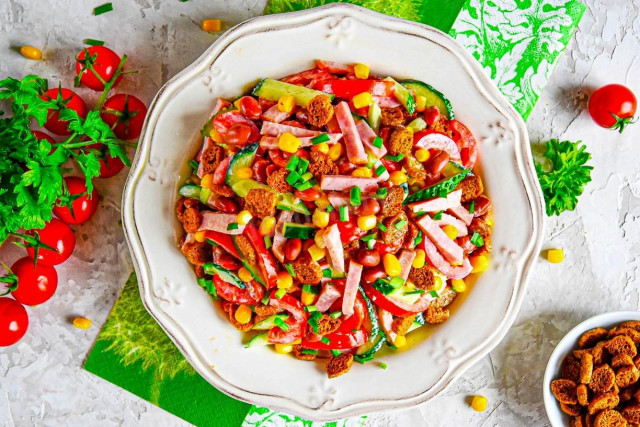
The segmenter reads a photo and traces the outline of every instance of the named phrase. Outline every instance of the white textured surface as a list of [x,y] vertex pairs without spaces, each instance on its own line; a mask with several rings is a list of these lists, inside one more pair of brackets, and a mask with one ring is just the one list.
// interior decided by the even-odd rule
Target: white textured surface
[[[637,0],[588,0],[588,11],[527,125],[533,142],[554,137],[585,140],[593,156],[593,179],[576,211],[547,221],[546,247],[564,247],[567,258],[563,264],[553,266],[540,259],[534,270],[527,298],[513,328],[492,354],[472,368],[442,396],[414,411],[370,416],[370,425],[414,425],[535,426],[548,424],[542,402],[541,381],[548,356],[564,333],[583,319],[604,311],[639,308],[640,262],[640,125],[630,127],[623,136],[595,127],[584,109],[591,89],[610,82],[624,82],[640,95],[640,4]],[[121,230],[118,226],[120,190],[126,176],[122,175],[97,185],[103,198],[97,216],[88,224],[76,228],[79,241],[74,257],[58,270],[61,282],[55,298],[38,308],[28,308],[31,323],[29,333],[18,345],[0,350],[0,425],[185,425],[181,420],[86,372],[80,368],[131,267]],[[199,30],[200,19],[216,16],[231,25],[261,12],[264,0],[189,2],[152,0],[114,1],[115,11],[95,18],[90,11],[104,1],[40,0],[2,0],[0,8],[0,78],[36,73],[71,86],[71,64],[85,37],[106,40],[109,46],[130,56],[129,68],[141,70],[141,75],[128,78],[118,89],[132,92],[148,102],[162,83],[195,59],[216,38]],[[10,48],[24,44],[43,46],[47,61],[27,62]],[[489,409],[480,415],[469,409],[465,399],[476,392],[489,397]],[[87,331],[73,329],[68,320],[79,314],[93,319],[94,327]],[[0,252],[0,259],[10,263],[22,255],[18,249],[6,244]]]

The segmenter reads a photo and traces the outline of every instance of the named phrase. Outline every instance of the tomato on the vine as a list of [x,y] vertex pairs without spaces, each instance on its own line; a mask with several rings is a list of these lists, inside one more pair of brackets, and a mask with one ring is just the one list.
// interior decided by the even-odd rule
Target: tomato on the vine
[[588,104],[588,110],[593,120],[599,125],[606,128],[617,130],[622,133],[626,126],[635,122],[634,116],[637,108],[637,100],[633,93],[625,86],[618,84],[609,84],[598,89],[590,96]]
[[11,298],[3,297],[0,300],[0,347],[11,346],[20,340],[25,334],[28,328],[29,322],[26,309],[17,301]]
[[114,176],[120,172],[124,168],[124,164],[119,157],[113,157],[110,155],[108,147],[106,145],[99,143],[95,143],[97,144],[92,144],[86,147],[87,148],[98,150],[97,156],[99,160],[100,164],[100,171],[99,178],[109,178]]
[[41,140],[45,140],[52,144],[54,144],[56,141],[49,135],[43,132],[39,131],[32,131],[32,132],[36,139]]
[[[57,88],[46,91],[41,97],[42,99],[48,101],[55,101],[61,108],[65,107],[75,111],[81,118],[85,118],[87,113],[87,108],[82,98],[69,89],[63,88],[60,89]],[[65,136],[71,134],[68,128],[68,121],[63,121],[59,120],[59,110],[49,110],[44,127],[56,135],[61,135]]]
[[100,114],[101,118],[109,125],[113,128],[114,132],[118,138],[126,140],[137,139],[140,135],[147,112],[147,107],[142,101],[134,96],[126,94],[117,94],[107,99]]
[[[61,264],[67,260],[71,255],[75,247],[76,239],[74,234],[70,227],[60,220],[56,218],[52,218],[45,226],[42,230],[36,230],[41,242],[57,250],[57,252],[46,248],[38,248],[37,263],[50,266]],[[35,251],[34,247],[27,247],[27,251],[32,260],[35,256]],[[30,235],[35,235],[35,230],[26,233]]]
[[[110,49],[103,46],[92,46],[82,50],[76,58],[76,69],[80,82],[90,88],[96,91],[103,91],[105,87],[105,83],[109,82],[115,75],[121,60],[120,56]],[[120,75],[111,87],[115,87],[120,81],[123,75]]]
[[16,300],[25,305],[36,305],[44,303],[52,297],[57,288],[58,278],[57,273],[54,267],[41,264],[34,265],[34,260],[28,257],[24,257],[15,262],[10,269],[17,278],[17,288],[11,291],[12,295]]
[[86,194],[87,190],[86,184],[84,179],[79,177],[72,176],[63,178],[69,193],[71,202],[71,208],[65,205],[61,206],[55,206],[53,209],[53,214],[67,224],[81,224],[86,222],[94,215],[99,203],[97,190],[94,189],[91,195]]

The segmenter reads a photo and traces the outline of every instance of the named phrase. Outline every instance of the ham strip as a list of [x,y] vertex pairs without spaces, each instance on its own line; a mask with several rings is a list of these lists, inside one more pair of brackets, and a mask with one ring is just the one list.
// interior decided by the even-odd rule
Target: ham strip
[[423,311],[427,309],[431,303],[435,298],[428,292],[421,294],[420,298],[416,302],[412,304],[402,300],[391,297],[388,298],[392,303],[403,310],[408,311],[414,313],[418,313]]
[[455,216],[458,218],[468,226],[470,225],[474,217],[474,215],[469,213],[469,212],[464,206],[460,205],[449,208],[449,212],[450,212]]
[[373,99],[379,107],[384,108],[393,108],[398,107],[401,105],[396,99],[392,97],[382,96],[372,96]]
[[182,251],[184,251],[187,244],[192,242],[195,241],[195,237],[194,234],[190,233],[189,232],[186,236],[185,240],[181,248]]
[[401,265],[401,272],[400,277],[405,281],[407,280],[411,270],[413,261],[416,256],[416,252],[409,250],[403,250],[398,259]]
[[450,156],[450,160],[459,163],[460,161],[460,153],[457,145],[454,140],[443,134],[437,133],[428,133],[418,140],[414,145],[427,150],[430,149],[434,149],[447,152]]
[[450,215],[443,213],[440,220],[434,220],[435,223],[440,227],[448,225],[455,227],[458,233],[458,237],[465,236],[468,234],[468,230],[464,222]]
[[333,285],[328,283],[324,285],[320,293],[317,301],[315,305],[317,310],[321,312],[328,310],[331,306],[341,295],[340,291]]
[[[379,182],[387,181],[388,180],[390,176],[389,172],[388,172],[385,167],[385,170],[381,175],[376,177],[376,180]],[[378,167],[382,165],[383,167],[383,163],[379,160],[374,164],[373,170],[376,171]]]
[[[327,196],[330,203],[334,208],[338,208],[341,206],[350,206],[350,197],[348,194],[336,192],[327,192]],[[368,199],[372,197],[362,195],[361,200],[363,201]]]
[[219,113],[221,111],[231,106],[230,102],[222,98],[218,98],[211,114],[212,117]]
[[284,237],[283,232],[284,222],[291,222],[294,212],[290,211],[286,211],[282,210],[280,214],[275,229],[275,233],[272,244],[272,252],[282,264],[284,261],[284,249],[287,239]]
[[341,101],[334,109],[336,118],[344,138],[347,156],[350,162],[357,165],[366,164],[368,160],[364,147],[357,130],[353,117],[346,101]]
[[433,242],[428,238],[423,239],[426,256],[433,266],[443,274],[451,279],[462,279],[468,276],[471,272],[473,267],[471,265],[468,258],[464,258],[462,265],[454,267],[444,259]]
[[386,155],[387,151],[386,147],[383,145],[379,148],[374,146],[373,143],[374,139],[378,136],[376,134],[366,121],[362,120],[358,120],[356,123],[356,128],[361,139],[366,149],[374,155],[378,160]]
[[453,208],[460,205],[461,198],[462,194],[462,190],[457,190],[448,194],[446,198],[439,197],[411,204],[410,205],[414,213],[421,212],[436,212],[445,210]]
[[245,227],[244,225],[239,225],[237,229],[233,230],[228,230],[227,227],[230,223],[234,223],[237,219],[237,215],[233,214],[219,213],[221,212],[204,211],[202,214],[202,221],[198,231],[210,230],[232,235],[241,235]]
[[348,273],[343,297],[342,312],[346,318],[354,314],[354,306],[357,294],[363,268],[362,265],[352,260],[350,260]]
[[377,190],[378,186],[377,179],[375,178],[356,177],[345,175],[324,175],[321,180],[321,189],[324,191],[343,191],[348,190],[352,187],[356,186],[360,187],[362,192],[372,192]]
[[280,111],[277,104],[271,107],[263,113],[261,117],[265,121],[271,121],[269,122],[279,123],[285,120],[291,116],[292,112],[286,112]]
[[397,334],[393,330],[392,326],[394,318],[392,314],[378,306],[377,305],[377,310],[378,318],[380,322],[380,326],[387,337],[394,344],[397,337]]
[[[270,136],[263,136],[260,141],[260,146],[266,149],[275,149],[279,148],[278,143],[278,137]],[[326,143],[331,145],[337,143],[342,137],[341,132],[336,134],[328,134],[329,139]],[[300,142],[301,140],[300,148],[312,146],[313,145],[312,141],[311,141],[313,137],[299,137]]]
[[447,260],[453,263],[460,264],[463,260],[463,251],[461,247],[457,245],[457,243],[448,237],[444,232],[434,221],[430,216],[426,215],[418,220],[417,224],[423,231],[428,238],[436,245]]
[[313,137],[322,134],[322,132],[310,130],[293,126],[276,123],[265,121],[262,125],[260,132],[263,135],[274,136],[278,136],[286,132],[290,133],[297,137]]
[[329,259],[333,268],[339,272],[343,273],[345,272],[344,257],[344,252],[339,230],[337,224],[334,223],[324,231],[323,236]]

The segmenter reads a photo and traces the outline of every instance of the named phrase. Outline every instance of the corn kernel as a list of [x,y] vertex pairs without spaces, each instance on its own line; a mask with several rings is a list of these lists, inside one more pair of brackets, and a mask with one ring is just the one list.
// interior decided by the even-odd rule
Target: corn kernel
[[248,179],[252,177],[253,175],[253,171],[251,168],[247,167],[241,167],[236,170],[236,175],[238,179]]
[[399,276],[401,273],[402,268],[400,263],[398,259],[394,254],[386,253],[383,257],[383,264],[385,271],[388,275],[392,277]]
[[556,263],[561,263],[564,259],[564,254],[563,249],[549,249],[547,252],[547,260],[551,263],[558,264]]
[[38,48],[31,46],[25,45],[20,48],[20,52],[23,57],[27,59],[34,60],[41,60],[42,58],[42,52]]
[[283,151],[290,153],[295,153],[299,148],[301,144],[300,140],[289,132],[285,132],[279,137],[278,144],[279,148]]
[[451,282],[452,287],[455,292],[461,293],[465,291],[466,289],[466,283],[461,279],[452,279]]
[[485,220],[486,224],[490,227],[494,226],[493,225],[493,218],[489,217]]
[[480,395],[476,395],[472,397],[471,405],[472,409],[473,409],[478,412],[483,412],[487,409],[488,401],[486,397]]
[[324,194],[322,194],[320,198],[318,198],[315,202],[316,206],[320,209],[326,209],[329,205],[330,203],[328,197]]
[[337,143],[335,144],[334,144],[330,147],[328,155],[332,161],[337,161],[341,156],[343,152],[343,148],[342,144],[338,143]]
[[406,337],[403,335],[397,335],[394,341],[394,345],[397,347],[402,347],[406,346],[407,342]]
[[260,225],[259,230],[260,235],[264,236],[268,236],[272,235],[275,229],[276,221],[275,217],[271,216],[267,216],[262,220]]
[[250,322],[252,317],[252,312],[250,308],[246,305],[245,304],[241,304],[237,309],[234,316],[236,321],[241,324],[246,324]]
[[216,129],[212,129],[210,132],[210,136],[213,140],[214,142],[219,143],[224,143],[224,138],[222,134],[218,131]]
[[421,162],[426,162],[431,156],[429,151],[424,149],[420,149],[416,151],[415,156],[416,159]]
[[206,231],[199,231],[194,234],[194,237],[196,241],[201,243],[205,241]]
[[395,185],[400,185],[408,181],[407,175],[404,172],[400,171],[395,171],[390,174],[389,181],[390,181]]
[[295,106],[295,100],[294,96],[290,95],[284,95],[278,100],[277,107],[279,111],[289,113],[292,111]]
[[282,271],[277,274],[277,285],[278,289],[287,289],[291,288],[293,284],[293,280],[291,274],[290,274],[286,271]]
[[330,218],[330,214],[319,209],[316,209],[313,214],[312,219],[312,221],[313,225],[319,228],[323,228],[327,227]]
[[238,271],[238,275],[241,280],[246,283],[250,282],[253,280],[253,276],[251,274],[245,267],[241,267]]
[[353,104],[357,109],[363,108],[369,106],[373,101],[372,96],[369,92],[364,92],[357,95],[356,95],[352,98]]
[[479,255],[475,256],[470,256],[469,260],[473,268],[471,272],[472,273],[479,273],[484,271],[489,267],[489,263],[488,258],[484,255]]
[[355,177],[365,177],[369,178],[372,177],[373,173],[371,169],[363,166],[355,169],[354,170],[351,175]]
[[417,249],[415,252],[416,255],[413,261],[412,266],[417,269],[424,267],[424,266],[426,262],[426,256],[425,251],[421,249]]
[[316,295],[314,293],[302,291],[301,296],[301,300],[302,304],[306,306],[314,304]]
[[324,230],[319,230],[314,236],[314,241],[317,246],[321,249],[325,249],[326,245],[324,239]]
[[442,227],[443,232],[451,239],[454,240],[458,237],[458,231],[454,226],[450,225],[446,225]]
[[200,185],[204,188],[207,189],[210,189],[213,185],[213,175],[211,174],[207,174],[202,177]]
[[354,68],[355,76],[359,79],[366,79],[369,77],[370,69],[368,65],[359,63],[354,66]]
[[416,111],[421,112],[425,110],[426,106],[426,97],[424,96],[418,95],[415,97],[416,105]]
[[206,19],[202,21],[201,27],[203,31],[208,32],[217,32],[221,30],[221,21],[218,19]]
[[251,213],[247,210],[242,210],[237,216],[237,223],[240,225],[246,225],[250,222],[253,217]]
[[77,328],[78,329],[85,329],[85,330],[90,328],[92,323],[91,320],[88,319],[84,317],[75,317],[73,320],[73,327]]
[[291,344],[275,344],[275,351],[280,354],[287,354],[292,352],[293,350],[293,345]]
[[329,152],[329,145],[325,142],[313,146],[313,149],[324,154],[328,154]]
[[326,253],[326,249],[321,248],[315,244],[308,248],[308,251],[311,256],[312,260],[317,262],[318,261],[325,257]]
[[434,275],[434,281],[433,290],[438,291],[442,289],[443,287],[444,282],[442,277],[437,275]]
[[357,220],[357,224],[360,229],[364,231],[374,229],[377,225],[377,219],[375,215],[368,215],[364,216],[359,216]]

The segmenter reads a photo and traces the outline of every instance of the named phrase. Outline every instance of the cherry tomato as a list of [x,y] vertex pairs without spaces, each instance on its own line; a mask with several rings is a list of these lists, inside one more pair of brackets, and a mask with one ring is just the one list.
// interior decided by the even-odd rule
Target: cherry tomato
[[134,96],[126,94],[117,94],[107,99],[100,115],[105,122],[113,128],[114,132],[118,138],[126,140],[136,139],[140,136],[142,128],[147,112],[147,108],[141,100]]
[[61,220],[68,224],[81,224],[86,222],[94,215],[99,203],[97,190],[94,189],[90,196],[86,194],[87,190],[84,178],[70,176],[72,177],[65,177],[64,180],[71,196],[85,194],[72,201],[71,205],[71,209],[67,206],[55,206],[52,213]]
[[239,107],[242,114],[249,119],[256,120],[260,119],[262,113],[262,109],[258,101],[254,98],[250,96],[244,96],[238,100]]
[[[361,328],[366,314],[366,306],[362,297],[358,294],[354,304],[354,314],[345,319],[343,318],[339,328],[334,333],[350,333]],[[340,311],[342,310],[342,297],[333,303],[330,309],[331,312]]]
[[[42,230],[37,231],[40,238],[41,242],[56,249],[58,252],[43,248],[38,249],[38,264],[51,266],[60,264],[66,261],[71,255],[75,247],[76,241],[74,233],[68,225],[56,218],[52,218],[45,226]],[[35,251],[33,247],[28,247],[27,251],[32,260],[35,256]],[[31,231],[27,234],[34,235],[36,231]]]
[[43,132],[39,131],[32,131],[33,135],[39,140],[45,140],[52,144],[54,144],[56,141],[49,135]]
[[588,103],[588,110],[593,120],[599,125],[603,127],[618,130],[621,134],[627,124],[635,123],[634,116],[637,106],[637,100],[633,93],[625,86],[618,84],[610,84],[597,89],[591,96]]
[[451,120],[449,124],[451,130],[453,134],[453,139],[460,150],[462,164],[466,168],[473,168],[477,160],[478,150],[476,141],[469,129],[464,124],[457,120]]
[[28,328],[29,322],[26,310],[18,301],[7,297],[2,297],[0,300],[0,347],[11,346],[20,340],[25,334]]
[[263,183],[266,182],[267,178],[269,174],[269,166],[273,166],[272,170],[277,167],[267,160],[261,159],[257,159],[252,167],[254,172],[256,180]]
[[[113,78],[122,59],[115,52],[108,48],[103,46],[92,46],[82,50],[76,58],[76,70],[81,82],[88,87],[96,91],[103,91],[105,86],[104,83],[108,82]],[[117,86],[123,75],[119,75],[112,87]],[[93,72],[88,65],[89,63],[93,66]]]
[[213,275],[213,282],[217,292],[220,297],[227,301],[238,304],[252,304],[250,305],[258,304],[264,295],[264,287],[255,281],[248,282],[245,289],[241,289],[234,285],[222,280],[218,275]]
[[[43,100],[56,102],[60,108],[65,107],[74,110],[82,118],[86,118],[87,110],[84,101],[76,94],[72,91],[66,88],[58,89],[57,88],[46,91],[41,97]],[[59,111],[49,110],[44,127],[56,135],[67,135],[71,134],[68,128],[68,122],[64,121],[58,120],[59,115]]]
[[12,272],[18,277],[17,289],[12,292],[12,296],[21,303],[27,305],[36,305],[44,303],[52,297],[57,288],[58,276],[54,267],[41,264],[34,265],[33,259],[28,257],[24,257],[15,262],[11,268]]
[[87,148],[92,148],[98,150],[98,156],[100,164],[100,171],[99,178],[109,178],[114,176],[120,172],[124,168],[124,164],[121,159],[117,157],[113,157],[109,154],[109,150],[107,146],[103,144],[98,143],[87,146]]

